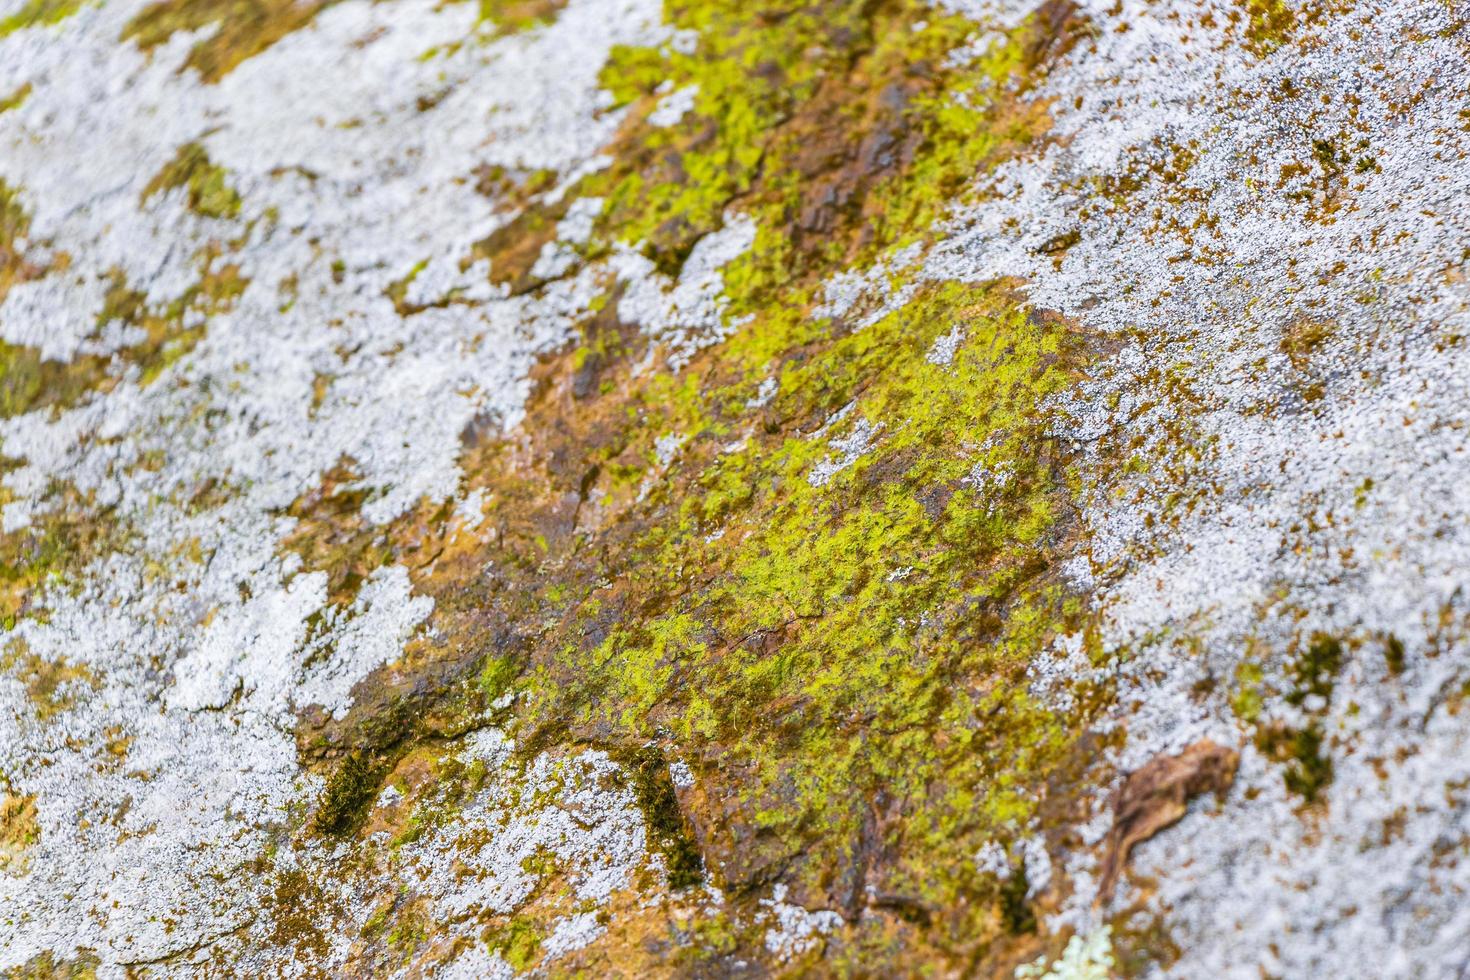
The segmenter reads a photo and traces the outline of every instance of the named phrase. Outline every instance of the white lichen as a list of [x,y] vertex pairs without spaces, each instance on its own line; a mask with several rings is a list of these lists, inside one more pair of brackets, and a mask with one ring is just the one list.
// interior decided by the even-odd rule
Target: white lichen
[[764,933],[764,943],[767,951],[783,959],[788,959],[811,948],[821,940],[822,935],[838,928],[843,921],[839,914],[829,910],[813,910],[785,901],[789,889],[783,884],[777,884],[773,890],[771,897],[760,900],[760,904],[774,920]]

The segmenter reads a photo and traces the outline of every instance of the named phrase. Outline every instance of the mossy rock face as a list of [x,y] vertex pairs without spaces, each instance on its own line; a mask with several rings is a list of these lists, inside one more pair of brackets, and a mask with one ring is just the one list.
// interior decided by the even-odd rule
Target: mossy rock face
[[1470,547],[1469,379],[1470,97],[1457,86],[1470,25],[1450,4],[1187,0],[1156,4],[663,0],[152,0],[135,8],[34,0],[0,17],[0,970],[21,977],[167,973],[232,976],[1350,976],[1374,965],[1426,977],[1462,960],[1470,613],[1461,579]]

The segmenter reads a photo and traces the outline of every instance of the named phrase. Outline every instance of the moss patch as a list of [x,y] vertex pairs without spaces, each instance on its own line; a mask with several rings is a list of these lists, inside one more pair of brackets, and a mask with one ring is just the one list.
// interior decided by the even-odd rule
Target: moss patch
[[[44,593],[47,588],[64,587],[75,580],[83,568],[97,557],[113,550],[125,539],[125,533],[115,524],[111,510],[95,508],[92,493],[83,495],[68,485],[53,488],[43,512],[34,516],[28,526],[0,535],[0,625],[9,630],[20,617],[44,615]],[[6,495],[0,487],[0,500]]]
[[179,188],[185,189],[188,208],[199,215],[214,218],[231,218],[238,215],[241,203],[238,194],[228,185],[226,170],[212,163],[204,147],[196,143],[182,145],[173,159],[156,175],[152,178],[142,193],[143,202],[160,193]]
[[[134,367],[138,383],[145,387],[188,352],[205,336],[207,316],[230,309],[248,284],[236,264],[222,261],[222,249],[212,245],[199,255],[200,276],[197,282],[172,302],[149,307],[143,294],[131,288],[120,273],[115,273],[97,320],[98,329],[115,319],[142,330],[142,339],[110,356],[82,354],[67,362],[43,357],[40,348],[0,343],[0,419],[42,409],[66,409],[80,402],[91,393],[110,391]],[[0,241],[0,260],[4,257]]]
[[[35,278],[44,272],[39,267],[26,261],[21,253],[19,244],[29,234],[30,218],[22,203],[19,191],[0,178],[0,302],[14,284]],[[0,367],[0,382],[3,382],[3,367]]]
[[[917,2],[798,5],[670,0],[665,16],[673,26],[698,33],[699,42],[690,54],[670,48],[614,50],[603,81],[621,102],[637,104],[609,170],[588,180],[585,192],[607,198],[601,229],[604,238],[639,244],[666,271],[676,270],[697,238],[721,226],[725,209],[732,205],[758,218],[759,236],[748,273],[769,287],[808,269],[817,273],[862,264],[893,244],[919,240],[945,211],[960,201],[976,172],[1023,148],[1048,128],[1046,105],[1027,94],[1043,64],[1074,41],[1079,23],[1070,4],[1053,4],[964,69],[945,68],[945,57],[973,31],[973,23]],[[698,90],[692,111],[669,127],[643,124],[663,92],[690,86]]]
[[626,754],[618,760],[631,776],[634,790],[649,833],[664,857],[670,887],[677,889],[690,887],[702,883],[704,876],[703,861],[697,848],[693,843],[687,823],[680,809],[666,758],[657,748],[647,748]]
[[1325,751],[1325,733],[1320,721],[1313,720],[1304,726],[1294,727],[1279,724],[1263,727],[1258,732],[1255,745],[1268,757],[1283,764],[1282,779],[1287,790],[1300,797],[1307,804],[1317,803],[1321,793],[1333,779],[1333,763]]
[[372,491],[361,483],[355,459],[345,458],[324,475],[319,486],[302,495],[285,512],[298,520],[297,527],[286,540],[285,547],[301,556],[306,570],[319,570],[327,572],[329,601],[338,606],[348,606],[355,597],[362,583],[373,571],[390,561],[392,552],[387,532],[367,524],[359,512]]
[[10,674],[23,682],[29,699],[39,721],[46,722],[75,706],[80,692],[87,689],[95,690],[98,685],[97,678],[87,666],[69,662],[65,657],[48,660],[33,653],[23,639],[14,639],[7,646],[4,655],[0,657],[0,671]]
[[480,22],[493,24],[499,34],[508,34],[551,23],[566,5],[567,0],[478,0]]
[[342,835],[355,831],[379,792],[388,767],[362,753],[354,752],[349,754],[332,772],[325,787],[314,818],[315,827],[324,834]]
[[1328,15],[1342,12],[1346,7],[1338,0],[1238,0],[1236,8],[1230,12],[1230,20],[1240,28],[1244,47],[1258,57],[1265,57],[1282,46],[1293,41],[1304,26],[1321,23]]
[[184,66],[197,70],[206,82],[216,82],[248,58],[260,53],[291,33],[308,25],[332,0],[167,0],[160,0],[143,9],[124,28],[121,40],[133,40],[146,52],[168,40],[175,32],[213,29],[211,35],[193,45]]
[[[1088,754],[1077,742],[1109,694],[1105,683],[1076,680],[1064,710],[1033,694],[1028,667],[1064,634],[1097,659],[1089,610],[1057,571],[1074,544],[1079,476],[1071,445],[1058,437],[1059,400],[1074,391],[1099,347],[1061,318],[1025,307],[1014,283],[927,283],[867,326],[815,312],[833,273],[870,269],[930,240],[931,228],[980,173],[1045,137],[1047,104],[1032,93],[1050,61],[1086,31],[1072,5],[1052,3],[962,70],[946,60],[974,26],[917,3],[794,7],[670,2],[667,19],[698,37],[693,45],[617,51],[604,79],[629,111],[606,168],[571,191],[605,199],[585,260],[632,245],[670,274],[733,207],[756,224],[755,246],[723,270],[730,336],[672,371],[636,325],[622,322],[617,288],[593,305],[574,348],[549,356],[535,370],[526,420],[510,440],[472,423],[463,434],[464,493],[483,491],[485,522],[471,534],[430,504],[371,534],[360,526],[353,475],[328,476],[286,546],[326,570],[401,561],[435,605],[430,629],[367,685],[345,720],[306,718],[298,741],[313,762],[349,751],[395,759],[495,715],[526,757],[555,746],[600,745],[624,762],[674,886],[705,876],[748,911],[774,881],[805,907],[839,909],[850,924],[812,956],[897,972],[919,955],[973,973],[1036,953],[1039,897],[1019,898],[972,862],[978,848],[1067,822]],[[531,192],[524,213],[476,250],[514,291],[540,288],[528,272],[563,211]],[[699,917],[682,928],[723,936],[700,964],[768,958],[759,932]],[[696,87],[694,109],[670,127],[648,123],[663,91]],[[695,783],[675,792],[665,762],[685,759]]]
[[[417,569],[437,554],[433,573],[415,573],[418,588],[435,596],[436,639],[412,644],[392,683],[314,737],[323,745],[404,746],[513,691],[521,695],[509,715],[525,754],[556,744],[609,744],[629,768],[674,884],[691,883],[701,858],[718,884],[738,894],[774,877],[789,882],[809,904],[861,910],[875,892],[881,909],[961,958],[1021,930],[1025,913],[975,870],[968,856],[987,840],[1010,838],[1036,816],[1039,794],[1068,767],[1072,743],[1106,693],[1081,684],[1076,708],[1063,716],[1029,695],[1025,667],[1058,633],[1082,630],[1087,616],[1049,566],[1070,532],[1069,454],[1049,433],[1048,397],[1069,389],[1088,355],[1087,341],[1058,319],[1021,310],[1006,287],[939,286],[863,331],[826,323],[771,359],[770,335],[742,333],[688,369],[703,387],[654,374],[631,379],[640,344],[610,313],[586,327],[583,346],[547,363],[528,423],[533,455],[498,442],[470,445],[464,462],[473,482],[493,491],[480,544],[458,554],[444,545],[454,535],[424,509],[385,537],[395,558]],[[822,482],[811,477],[867,419],[883,425],[869,450]],[[664,744],[691,762],[697,787],[677,795],[668,781]],[[757,412],[746,407],[760,383],[744,365],[757,357],[779,381],[771,401]],[[687,435],[676,462],[658,470],[653,445],[669,430]],[[927,357],[936,340],[960,327],[964,336],[948,365]]]
[[70,959],[58,958],[48,951],[34,957],[9,975],[16,980],[96,980],[100,960],[94,955],[88,952],[83,952]]
[[539,956],[542,938],[540,930],[535,922],[525,917],[515,917],[505,926],[488,934],[485,941],[491,949],[499,952],[506,963],[519,973],[526,971],[534,964]]
[[8,418],[32,410],[54,406],[66,407],[76,403],[85,394],[100,387],[106,378],[107,359],[91,355],[84,355],[71,362],[44,359],[39,348],[10,344],[0,339],[0,417]]
[[[1336,680],[1346,660],[1349,645],[1335,635],[1319,632],[1295,643],[1286,667],[1288,686],[1284,692],[1273,691],[1264,681],[1265,673],[1258,664],[1245,663],[1238,674],[1247,683],[1233,701],[1237,716],[1255,725],[1254,743],[1265,756],[1281,764],[1284,787],[1309,806],[1321,802],[1322,793],[1332,781],[1334,773],[1325,721],[1333,696]],[[1291,722],[1279,720],[1257,721],[1266,697],[1276,698],[1278,692],[1281,702],[1299,710],[1300,718]]]
[[0,39],[22,29],[56,24],[77,12],[82,6],[81,0],[29,0],[19,10],[0,20]]
[[314,913],[320,908],[326,896],[305,871],[291,870],[279,875],[274,884],[271,906],[273,913],[271,940],[284,948],[295,948],[318,957],[324,957],[330,948],[329,940],[315,924]]
[[41,839],[34,795],[21,795],[10,792],[8,786],[6,790],[0,793],[0,873],[22,875],[27,872],[26,852]]
[[32,84],[27,82],[9,94],[0,98],[0,114],[19,108],[29,97],[33,90]]

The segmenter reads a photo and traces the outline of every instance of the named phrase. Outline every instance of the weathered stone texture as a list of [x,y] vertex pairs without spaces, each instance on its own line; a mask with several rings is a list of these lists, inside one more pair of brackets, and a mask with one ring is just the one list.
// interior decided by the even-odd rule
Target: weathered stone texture
[[387,0],[0,0],[0,971],[9,976],[537,976],[1462,977],[1470,960],[1470,346],[1470,10],[1457,0],[933,0]]

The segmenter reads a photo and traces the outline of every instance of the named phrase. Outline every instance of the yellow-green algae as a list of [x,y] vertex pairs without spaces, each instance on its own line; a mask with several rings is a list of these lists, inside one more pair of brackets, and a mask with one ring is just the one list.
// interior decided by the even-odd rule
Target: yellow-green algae
[[0,656],[0,673],[10,674],[25,683],[27,695],[39,720],[45,722],[74,707],[77,702],[77,690],[79,686],[97,687],[97,679],[91,670],[84,665],[72,664],[64,657],[53,660],[47,660],[33,653],[23,639],[12,639]]
[[[727,810],[728,823],[710,824],[708,809],[692,806],[691,829],[668,817],[666,788],[640,795],[667,856],[700,846],[716,882],[739,893],[775,875],[798,887],[808,902],[858,910],[873,885],[877,904],[923,924],[950,954],[973,955],[1003,932],[1033,929],[1021,866],[1007,884],[976,870],[971,857],[983,843],[1024,833],[1049,785],[1076,764],[1076,739],[1106,691],[1079,684],[1079,705],[1061,714],[1030,696],[1025,667],[1059,632],[1084,630],[1087,614],[1050,567],[1069,530],[1069,455],[1052,433],[1047,400],[1073,386],[1088,354],[1087,341],[1058,319],[1026,312],[1005,285],[969,286],[934,285],[907,306],[858,332],[829,323],[785,361],[776,395],[759,418],[743,410],[750,384],[706,390],[652,376],[627,411],[616,458],[646,457],[654,432],[677,430],[688,436],[673,475],[636,487],[593,447],[584,464],[605,469],[610,493],[644,494],[614,551],[562,575],[541,564],[567,560],[564,551],[539,531],[494,553],[497,562],[524,562],[542,623],[534,650],[484,655],[477,685],[488,702],[518,690],[522,702],[509,719],[530,747],[565,741],[633,747],[655,742],[693,767],[702,792]],[[807,479],[842,424],[817,437],[810,430],[849,403],[848,423],[863,417],[884,425],[871,451],[819,487]],[[378,783],[355,754],[336,772],[322,810],[334,828],[369,800]],[[400,700],[359,734],[370,744],[403,737],[410,713]],[[935,341],[958,327],[965,335],[949,364],[928,358]],[[478,592],[443,597],[446,622]],[[582,362],[617,345],[595,341],[570,362]],[[593,397],[617,402],[626,392],[620,384]],[[741,333],[723,354],[737,352],[755,336]],[[695,862],[685,857],[681,878],[694,880]]]
[[498,950],[507,963],[518,972],[525,971],[535,961],[543,938],[536,923],[528,918],[517,916],[505,927],[490,934],[487,938],[487,944],[491,949]]
[[73,958],[68,959],[58,958],[48,951],[37,955],[15,971],[9,972],[9,976],[17,980],[96,980],[100,960],[91,952],[81,952]]
[[1242,23],[1244,48],[1259,57],[1264,57],[1283,45],[1290,43],[1304,24],[1320,23],[1326,16],[1346,9],[1345,5],[1334,0],[1239,0],[1229,15],[1232,22]]

